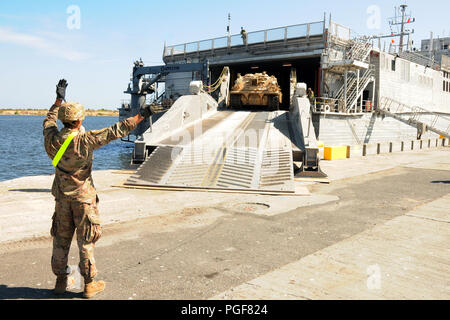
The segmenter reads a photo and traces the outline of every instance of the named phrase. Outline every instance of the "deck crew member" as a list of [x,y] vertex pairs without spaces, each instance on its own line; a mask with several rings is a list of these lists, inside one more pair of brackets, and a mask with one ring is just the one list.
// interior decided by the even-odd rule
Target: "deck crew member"
[[417,140],[421,140],[422,139],[422,135],[426,133],[428,129],[427,125],[423,123],[419,122],[417,124]]
[[[102,233],[98,209],[98,198],[91,174],[92,170],[93,151],[109,143],[114,140],[125,136],[147,117],[151,115],[150,107],[141,108],[140,114],[117,123],[110,127],[99,130],[83,132],[82,123],[85,118],[85,111],[83,106],[78,103],[68,102],[62,103],[65,98],[67,83],[64,79],[59,81],[56,92],[57,98],[54,104],[50,109],[43,123],[43,130],[45,150],[52,160],[56,170],[52,188],[52,194],[55,198],[56,205],[50,232],[53,238],[53,251],[51,261],[52,271],[57,277],[55,288],[55,294],[63,294],[70,283],[68,263],[68,256],[72,238],[75,231],[79,250],[80,260],[79,265],[81,274],[84,278],[84,298],[90,298],[105,289],[105,282],[93,280],[97,274],[94,256],[94,247]],[[63,122],[64,128],[58,132],[57,119]]]
[[248,43],[248,35],[246,31],[242,26],[241,28],[241,36],[243,40],[243,43],[246,47]]
[[308,88],[307,91],[307,96],[310,102],[312,108],[314,105],[314,93],[312,89],[310,88]]

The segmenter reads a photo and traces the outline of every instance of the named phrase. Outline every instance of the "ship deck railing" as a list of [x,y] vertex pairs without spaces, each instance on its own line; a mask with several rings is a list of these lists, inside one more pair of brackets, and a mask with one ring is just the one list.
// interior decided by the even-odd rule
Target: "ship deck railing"
[[262,44],[266,46],[271,43],[283,41],[287,45],[290,40],[299,39],[308,39],[311,37],[324,36],[325,32],[325,21],[320,21],[318,22],[314,22],[287,26],[263,30],[251,32],[247,32],[247,41],[245,44],[240,33],[238,34],[211,39],[203,40],[165,47],[163,56],[165,57],[179,55],[184,55],[193,53],[197,53],[209,51],[213,52],[218,49],[229,49],[233,47],[237,47],[248,46],[258,44]]
[[312,112],[316,114],[344,115],[362,115],[360,114],[370,113],[374,111],[374,107],[371,100],[358,100],[357,105],[350,110],[346,110],[345,105],[343,99],[339,99],[326,97],[316,97],[312,102]]

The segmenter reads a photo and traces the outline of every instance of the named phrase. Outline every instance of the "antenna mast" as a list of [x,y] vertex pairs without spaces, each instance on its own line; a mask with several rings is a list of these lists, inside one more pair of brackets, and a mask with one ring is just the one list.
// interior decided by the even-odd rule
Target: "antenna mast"
[[401,27],[400,44],[399,51],[402,52],[403,50],[404,41],[405,23],[405,13],[407,5],[401,5],[402,18]]
[[231,23],[231,15],[232,14],[228,13],[228,24],[227,29],[228,37],[230,37],[231,33],[230,27]]
[[[414,33],[414,28],[413,30],[409,30],[405,28],[407,24],[414,23],[416,18],[412,18],[411,15],[406,13],[406,8],[409,7],[405,4],[404,4],[400,6],[401,17],[397,15],[397,9],[396,7],[395,15],[394,17],[389,19],[389,22],[390,26],[396,26],[400,25],[401,29],[400,33],[396,32],[398,33],[393,32],[391,33],[391,37],[400,37],[399,52],[403,52],[405,46],[406,45],[408,49],[409,44],[409,41],[405,44],[405,36],[408,36],[408,40],[410,37],[410,35]],[[400,21],[398,20],[401,19]]]
[[[400,37],[399,52],[403,52],[405,46],[408,48],[410,43],[409,38],[410,40],[410,35],[414,33],[414,29],[410,30],[405,28],[407,25],[415,22],[415,18],[411,17],[411,14],[406,14],[407,5],[401,5],[400,9],[402,14],[400,18],[397,14],[398,10],[395,6],[395,16],[388,19],[391,31],[391,34],[387,35],[381,35],[372,37],[375,39],[391,38]],[[392,27],[401,25],[401,32],[395,32]],[[393,38],[389,47],[394,46],[395,41]],[[408,41],[405,45],[404,37],[404,36],[408,36]],[[398,19],[401,18],[401,21]]]

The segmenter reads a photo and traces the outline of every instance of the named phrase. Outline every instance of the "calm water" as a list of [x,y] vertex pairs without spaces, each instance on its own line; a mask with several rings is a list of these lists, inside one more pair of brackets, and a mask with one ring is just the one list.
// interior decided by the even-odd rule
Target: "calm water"
[[[53,174],[54,170],[50,160],[45,151],[43,144],[42,124],[45,117],[41,116],[0,115],[0,181],[26,176]],[[130,161],[133,148],[133,144],[124,142],[119,139],[99,149],[94,152],[94,170],[117,169],[126,168]],[[119,120],[117,117],[87,117],[83,123],[86,130],[101,129],[112,125]],[[61,130],[63,124],[59,123]]]

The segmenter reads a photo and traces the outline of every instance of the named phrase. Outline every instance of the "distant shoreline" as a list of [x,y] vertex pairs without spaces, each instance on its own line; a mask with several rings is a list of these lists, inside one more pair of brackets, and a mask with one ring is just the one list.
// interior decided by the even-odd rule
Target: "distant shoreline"
[[[0,109],[0,115],[31,115],[42,116],[47,114],[49,110],[45,109]],[[92,110],[88,109],[87,111],[86,109],[86,116],[119,116],[119,111],[111,110]]]

